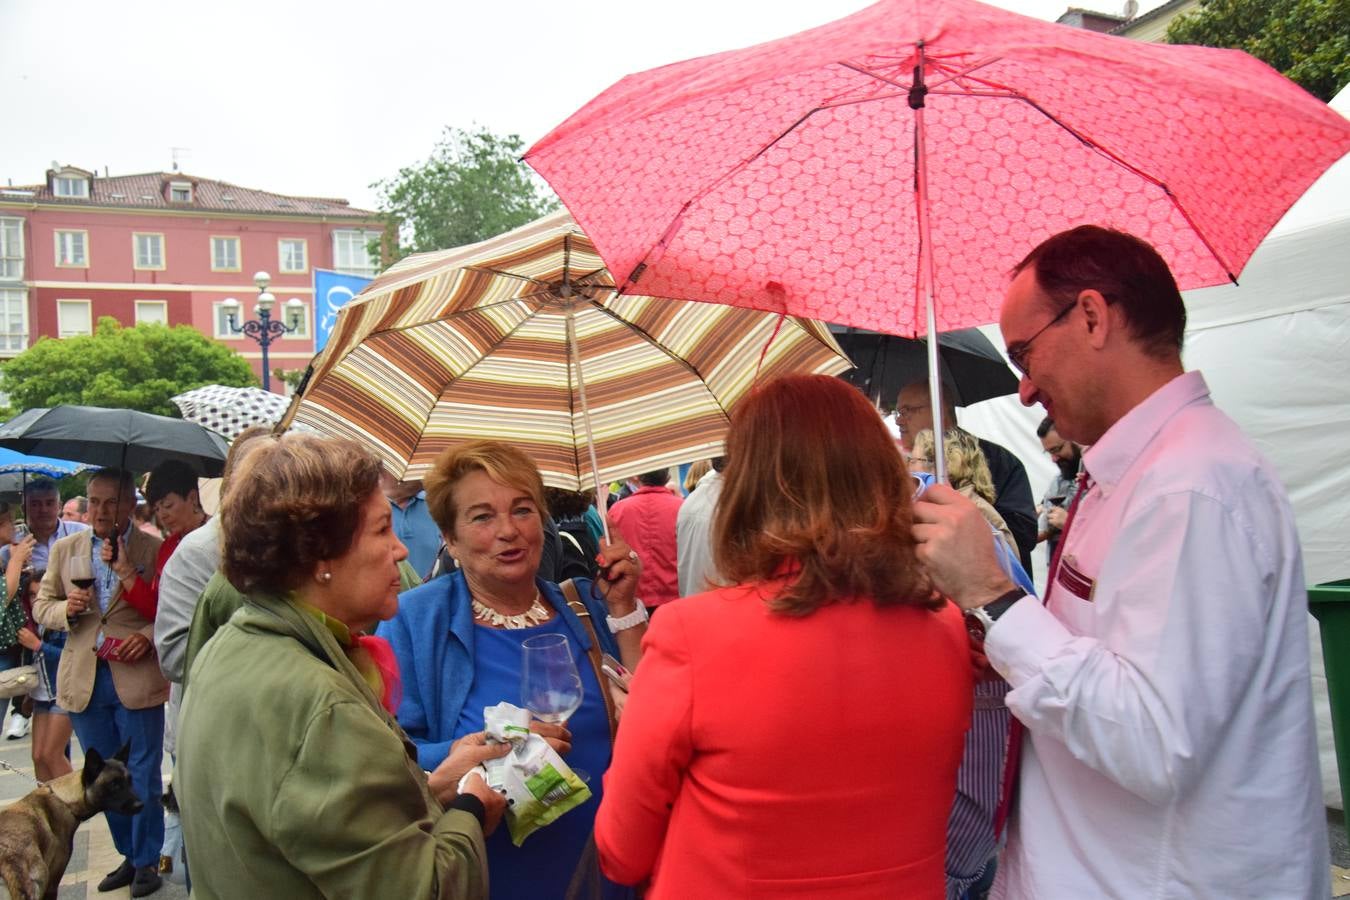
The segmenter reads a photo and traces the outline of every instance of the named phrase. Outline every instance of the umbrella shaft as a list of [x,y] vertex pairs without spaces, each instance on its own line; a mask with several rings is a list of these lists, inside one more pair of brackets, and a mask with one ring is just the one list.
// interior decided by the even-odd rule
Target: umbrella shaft
[[[933,246],[930,238],[925,138],[924,107],[920,105],[914,108],[915,122],[915,173],[917,226],[920,244],[919,281],[922,285],[926,309],[926,323],[930,401],[932,406],[934,474],[938,482],[947,482],[946,473],[941,378],[934,295]],[[921,76],[924,59],[922,44],[919,48],[919,64],[916,70],[916,83]]]
[[591,421],[575,331],[573,305],[569,302],[565,321],[568,346],[575,372],[578,394],[582,410],[583,426],[586,434],[587,448],[593,476],[597,508],[601,518],[605,545],[612,543],[607,516],[607,506],[608,492],[602,489],[600,480]]

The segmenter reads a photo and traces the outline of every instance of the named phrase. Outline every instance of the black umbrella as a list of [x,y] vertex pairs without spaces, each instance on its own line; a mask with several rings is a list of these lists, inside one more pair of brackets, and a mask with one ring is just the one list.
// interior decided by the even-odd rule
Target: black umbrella
[[195,423],[132,410],[65,405],[56,407],[29,409],[0,426],[0,446],[23,453],[77,461],[103,467],[115,467],[147,472],[166,460],[181,460],[203,476],[212,477],[221,475],[228,445],[222,437]]
[[[858,387],[880,407],[888,409],[892,407],[901,388],[910,383],[928,378],[927,344],[925,339],[911,339],[853,328],[830,326],[835,338],[856,367],[841,377]],[[985,400],[1014,393],[1018,390],[1019,380],[995,346],[977,328],[948,331],[939,335],[939,364],[944,385],[951,387],[950,399],[955,406],[967,406]]]

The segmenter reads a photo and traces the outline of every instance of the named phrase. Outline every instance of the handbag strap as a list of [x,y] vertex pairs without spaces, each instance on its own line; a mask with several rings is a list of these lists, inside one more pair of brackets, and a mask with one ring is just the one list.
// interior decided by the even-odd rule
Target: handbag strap
[[604,701],[610,728],[611,742],[615,739],[617,728],[617,721],[613,698],[609,693],[607,680],[601,669],[601,651],[597,633],[590,612],[580,598],[579,593],[571,578],[559,585],[570,608],[580,619],[587,630],[590,641],[588,653]]

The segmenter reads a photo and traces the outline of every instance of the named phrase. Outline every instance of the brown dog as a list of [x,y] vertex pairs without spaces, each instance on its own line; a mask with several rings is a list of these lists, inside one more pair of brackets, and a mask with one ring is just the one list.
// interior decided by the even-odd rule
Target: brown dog
[[83,769],[60,777],[39,787],[0,811],[0,880],[12,900],[49,900],[57,897],[59,886],[72,852],[74,835],[82,822],[105,810],[130,815],[140,811],[143,804],[133,791],[127,761],[129,748],[125,746],[112,758],[105,761],[95,749],[86,751]]

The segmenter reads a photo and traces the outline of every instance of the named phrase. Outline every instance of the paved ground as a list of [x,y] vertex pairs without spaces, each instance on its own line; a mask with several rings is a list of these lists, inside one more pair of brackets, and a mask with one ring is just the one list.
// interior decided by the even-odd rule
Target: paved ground
[[[76,835],[73,853],[59,892],[59,900],[93,900],[118,900],[131,897],[128,888],[101,894],[94,889],[104,875],[118,867],[122,859],[114,849],[104,816],[99,815],[82,826]],[[0,760],[28,774],[22,776],[0,767],[0,806],[33,790],[35,784],[29,777],[32,773],[30,739],[8,740],[0,738]],[[158,900],[182,900],[189,895],[183,886],[165,881],[162,889],[152,896]],[[82,755],[77,741],[73,747],[77,769],[82,763]]]

